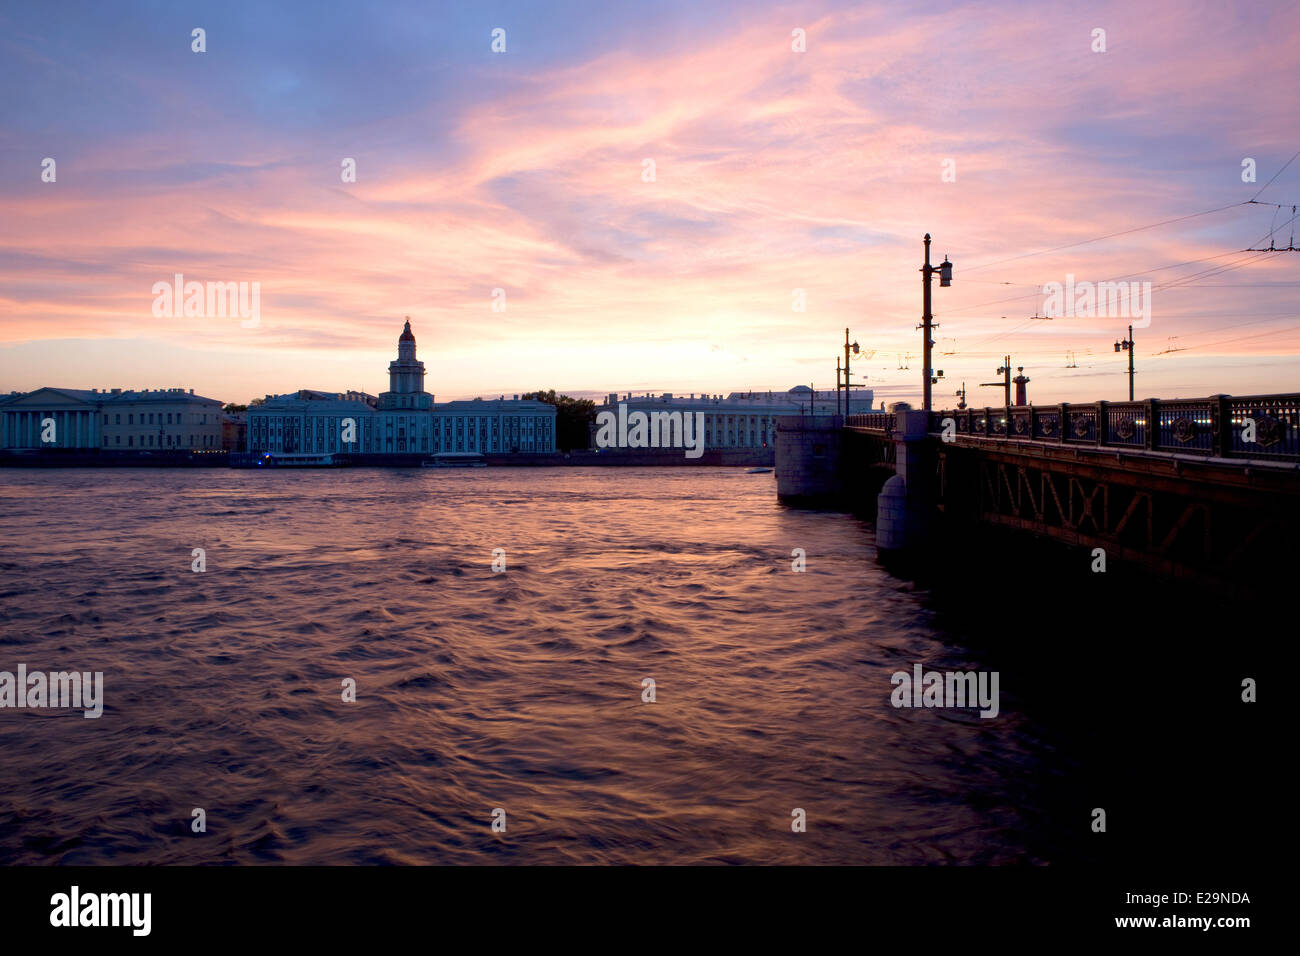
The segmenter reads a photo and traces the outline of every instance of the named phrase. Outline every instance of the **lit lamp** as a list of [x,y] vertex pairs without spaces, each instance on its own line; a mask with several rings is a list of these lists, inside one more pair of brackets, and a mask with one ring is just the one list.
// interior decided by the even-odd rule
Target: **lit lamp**
[[1131,324],[1128,328],[1128,339],[1114,342],[1114,349],[1116,353],[1120,353],[1124,351],[1129,351],[1129,367],[1128,371],[1129,377],[1129,401],[1134,401],[1134,352],[1135,344],[1133,340],[1132,328]]
[[939,273],[941,287],[951,287],[953,265],[945,255],[945,261],[937,266],[930,265],[930,255],[931,237],[927,232],[924,237],[924,263],[921,269],[923,280],[923,304],[922,323],[916,327],[923,331],[923,390],[922,409],[928,413],[931,409],[931,386],[937,382],[939,376],[935,374],[932,368],[931,351],[933,344],[932,331],[939,326],[934,323],[931,304],[931,281],[934,274]]

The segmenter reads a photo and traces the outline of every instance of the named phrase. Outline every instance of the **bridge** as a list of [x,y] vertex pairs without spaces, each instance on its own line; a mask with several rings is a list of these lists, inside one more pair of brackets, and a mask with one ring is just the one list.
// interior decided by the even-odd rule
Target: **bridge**
[[779,418],[777,429],[777,495],[788,502],[836,503],[854,510],[875,513],[881,553],[922,553],[935,542],[934,534],[990,526],[1014,529],[1085,549],[1103,549],[1107,561],[1137,565],[1164,575],[1217,581],[1281,580],[1288,566],[1293,580],[1300,540],[1300,393],[1256,396],[972,408],[925,412],[898,405],[894,411],[827,419]]

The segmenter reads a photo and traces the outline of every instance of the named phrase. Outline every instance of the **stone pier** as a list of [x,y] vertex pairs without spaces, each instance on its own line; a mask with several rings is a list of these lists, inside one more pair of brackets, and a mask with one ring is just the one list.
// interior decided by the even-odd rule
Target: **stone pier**
[[925,547],[932,529],[932,510],[935,499],[932,486],[934,467],[932,448],[927,438],[928,414],[900,402],[893,410],[896,417],[892,438],[895,444],[895,474],[886,481],[878,497],[876,531],[878,552],[884,557],[917,552]]
[[776,418],[775,470],[778,500],[789,504],[832,507],[838,505],[844,498],[843,470],[841,466],[844,438],[843,417],[829,416],[785,416]]

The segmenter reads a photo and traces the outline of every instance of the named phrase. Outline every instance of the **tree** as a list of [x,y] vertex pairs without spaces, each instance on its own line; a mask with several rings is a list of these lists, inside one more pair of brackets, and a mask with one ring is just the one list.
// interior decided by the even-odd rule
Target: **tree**
[[590,429],[595,420],[595,402],[588,399],[578,399],[565,395],[557,395],[554,388],[544,392],[540,391],[524,394],[522,399],[541,401],[556,407],[556,443],[558,450],[586,449],[590,443]]
[[229,403],[223,406],[223,411],[230,414],[238,413],[247,411],[248,405],[241,405],[234,403]]

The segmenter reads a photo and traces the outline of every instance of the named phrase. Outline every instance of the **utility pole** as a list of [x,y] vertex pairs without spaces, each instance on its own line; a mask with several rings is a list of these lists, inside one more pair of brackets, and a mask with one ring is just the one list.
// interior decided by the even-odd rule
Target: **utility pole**
[[844,360],[844,390],[845,394],[844,407],[844,416],[850,415],[851,402],[850,353],[858,354],[860,350],[858,343],[849,341],[849,329],[845,328]]
[[837,355],[836,378],[836,415],[842,414],[840,397],[841,381],[841,367],[839,358]]
[[1010,355],[1004,356],[1004,364],[997,369],[997,373],[1003,375],[1003,382],[980,383],[980,387],[1002,387],[1004,390],[1005,406],[1011,407],[1011,376]]
[[1134,377],[1135,373],[1134,362],[1135,345],[1133,340],[1132,325],[1128,326],[1128,335],[1127,339],[1121,341],[1117,341],[1114,346],[1116,352],[1128,351],[1129,400],[1130,402],[1134,401]]
[[944,262],[938,266],[931,266],[930,261],[931,236],[927,233],[924,237],[924,263],[921,269],[923,280],[923,307],[922,324],[916,327],[923,330],[923,411],[930,411],[932,404],[931,397],[934,378],[931,367],[932,359],[931,355],[934,342],[932,338],[932,329],[940,327],[933,323],[931,303],[931,280],[934,273],[940,273],[940,287],[947,287],[951,286],[952,266],[946,255]]

